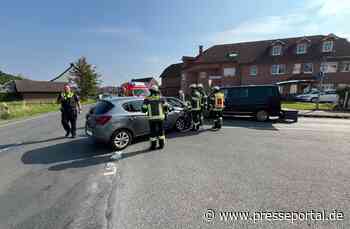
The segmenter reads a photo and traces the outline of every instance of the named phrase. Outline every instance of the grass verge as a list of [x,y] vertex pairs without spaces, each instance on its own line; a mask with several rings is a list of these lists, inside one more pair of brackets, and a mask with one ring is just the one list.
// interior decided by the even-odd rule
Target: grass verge
[[[287,109],[304,110],[312,110],[316,109],[316,103],[306,102],[299,102],[283,101],[282,104],[282,108]],[[320,103],[319,105],[319,109],[329,111],[334,109],[335,104],[325,103]]]
[[[15,102],[6,102],[9,112],[1,112],[0,117],[0,121],[15,119],[20,119],[29,117],[41,114],[52,112],[59,111],[60,107],[60,105],[55,103],[28,103],[24,101],[17,101]],[[82,101],[82,105],[91,104],[96,102],[95,100],[89,99],[88,100]]]

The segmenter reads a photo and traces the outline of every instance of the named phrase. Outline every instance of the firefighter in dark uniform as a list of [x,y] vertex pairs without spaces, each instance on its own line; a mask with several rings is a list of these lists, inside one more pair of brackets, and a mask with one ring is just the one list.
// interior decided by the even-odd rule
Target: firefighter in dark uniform
[[214,120],[214,124],[213,129],[221,129],[223,121],[222,116],[223,111],[224,107],[224,93],[221,92],[219,87],[218,86],[214,86],[212,90],[212,93],[209,98],[209,103],[211,114],[211,118],[212,116]]
[[76,137],[76,126],[77,116],[81,111],[81,105],[79,99],[77,95],[71,91],[71,89],[68,85],[64,85],[64,92],[62,92],[59,96],[57,100],[57,102],[61,104],[61,121],[62,125],[66,132],[66,137],[68,137],[70,133],[73,139]]
[[151,144],[150,149],[153,150],[157,148],[157,141],[159,144],[159,148],[164,148],[165,144],[165,140],[164,121],[166,118],[168,111],[168,105],[165,100],[165,99],[160,96],[159,88],[155,85],[150,88],[150,95],[144,99],[144,103],[142,107],[143,112],[147,112],[149,122],[150,130],[150,142]]
[[204,121],[204,112],[207,108],[207,96],[203,86],[203,84],[198,84],[197,87],[201,97],[201,102],[200,119],[200,125],[203,125]]
[[191,84],[193,85],[190,85],[191,92],[190,99],[190,104],[192,120],[193,125],[192,128],[193,131],[198,131],[200,126],[200,122],[201,106],[201,96],[197,88],[197,85],[195,84]]

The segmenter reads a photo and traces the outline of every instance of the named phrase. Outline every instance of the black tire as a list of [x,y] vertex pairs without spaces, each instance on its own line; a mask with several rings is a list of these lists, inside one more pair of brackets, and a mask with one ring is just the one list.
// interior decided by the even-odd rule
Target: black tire
[[317,102],[317,98],[313,98],[310,100],[312,103],[316,103]]
[[116,151],[119,151],[124,149],[129,145],[131,144],[132,140],[132,135],[129,131],[125,129],[121,129],[114,132],[111,138],[110,143],[112,149]]
[[269,115],[267,111],[263,110],[261,110],[256,113],[256,117],[257,121],[262,122],[264,122],[268,120],[269,119]]

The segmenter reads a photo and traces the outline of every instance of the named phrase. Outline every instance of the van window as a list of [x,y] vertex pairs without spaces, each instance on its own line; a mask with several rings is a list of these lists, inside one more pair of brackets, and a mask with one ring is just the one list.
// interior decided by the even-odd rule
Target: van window
[[248,90],[249,92],[248,88],[241,88],[239,92],[239,97],[242,98],[247,98],[249,95]]
[[98,102],[96,106],[93,110],[94,114],[99,115],[104,114],[111,110],[114,106],[113,104],[107,101],[101,101],[99,102]]
[[133,101],[125,103],[122,107],[123,107],[123,109],[129,112],[142,112],[143,100],[136,100],[138,101]]
[[231,88],[227,90],[227,97],[230,98],[239,98],[240,89],[238,88]]

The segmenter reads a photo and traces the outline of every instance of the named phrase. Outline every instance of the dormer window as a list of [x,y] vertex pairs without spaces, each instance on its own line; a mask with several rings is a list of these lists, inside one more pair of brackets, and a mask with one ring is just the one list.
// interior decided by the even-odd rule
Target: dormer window
[[325,40],[327,41],[323,41],[322,48],[322,52],[332,52],[333,50],[334,43],[333,40]]
[[298,45],[297,43],[297,48],[296,52],[298,55],[303,54],[305,54],[307,51],[307,43],[299,43]]
[[282,46],[280,45],[275,45],[273,46],[272,47],[272,56],[280,56],[282,53]]

